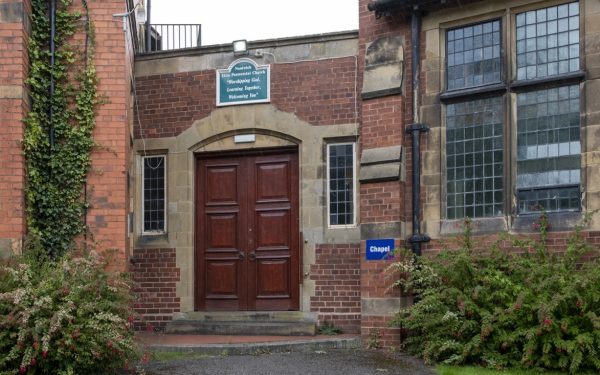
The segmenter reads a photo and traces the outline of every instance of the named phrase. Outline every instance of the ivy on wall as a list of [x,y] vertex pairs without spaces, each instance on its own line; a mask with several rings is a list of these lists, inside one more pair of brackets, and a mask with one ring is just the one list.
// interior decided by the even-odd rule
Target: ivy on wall
[[[86,231],[84,217],[87,206],[84,193],[86,179],[91,163],[91,152],[94,145],[92,134],[95,124],[95,109],[99,102],[96,71],[93,60],[94,32],[88,16],[86,1],[82,1],[83,13],[73,10],[72,0],[57,0],[54,67],[50,63],[50,20],[47,0],[32,0],[32,22],[29,46],[30,71],[27,81],[30,89],[31,109],[25,120],[25,131],[23,144],[26,161],[26,205],[28,238],[51,257],[59,257],[73,246],[75,238]],[[54,95],[50,95],[51,79],[54,83]]]

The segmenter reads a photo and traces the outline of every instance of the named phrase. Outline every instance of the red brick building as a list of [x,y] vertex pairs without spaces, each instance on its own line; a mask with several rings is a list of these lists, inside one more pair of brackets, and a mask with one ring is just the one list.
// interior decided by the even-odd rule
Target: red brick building
[[[559,249],[568,231],[587,212],[600,208],[598,110],[595,96],[600,63],[597,41],[600,7],[593,1],[451,1],[359,0],[359,31],[249,42],[246,54],[233,53],[231,45],[209,46],[170,44],[163,29],[151,29],[151,52],[143,52],[143,29],[112,15],[133,11],[133,3],[116,0],[89,3],[97,35],[96,58],[101,92],[111,100],[99,108],[94,139],[104,146],[93,154],[93,171],[89,178],[91,208],[86,219],[100,247],[120,249],[122,268],[132,270],[140,299],[136,307],[147,322],[174,331],[185,329],[175,323],[203,320],[202,312],[219,311],[239,312],[296,311],[300,320],[315,318],[389,347],[398,342],[400,332],[387,326],[394,312],[411,301],[387,286],[385,252],[390,243],[425,253],[437,250],[458,231],[464,217],[473,217],[476,234],[493,234],[501,231],[530,232],[542,205],[550,213],[552,243]],[[17,253],[26,234],[23,201],[22,119],[28,110],[26,49],[30,7],[28,0],[0,0],[0,32],[4,42],[0,48],[0,149],[0,217],[0,247]],[[600,224],[596,218],[585,233],[589,240],[598,243]]]

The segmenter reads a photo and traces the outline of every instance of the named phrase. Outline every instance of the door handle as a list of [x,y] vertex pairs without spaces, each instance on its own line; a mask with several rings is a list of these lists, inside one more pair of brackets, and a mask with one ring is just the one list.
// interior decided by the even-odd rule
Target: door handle
[[249,254],[249,260],[251,261],[255,261],[256,259],[256,254],[253,252]]
[[240,260],[244,260],[245,258],[245,253],[242,251],[240,251],[238,255]]

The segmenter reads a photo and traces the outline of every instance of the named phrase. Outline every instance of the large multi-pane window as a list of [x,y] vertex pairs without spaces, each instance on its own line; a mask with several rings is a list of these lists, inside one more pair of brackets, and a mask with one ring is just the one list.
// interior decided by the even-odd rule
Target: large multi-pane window
[[329,225],[333,227],[338,226],[350,226],[356,224],[355,219],[355,143],[337,143],[327,145],[328,205],[328,215]]
[[[452,99],[446,105],[446,219],[499,216],[508,210],[521,214],[538,212],[542,209],[551,212],[580,210],[580,165],[581,161],[580,124],[580,90],[579,5],[577,1],[514,14],[512,30],[503,30],[499,19],[446,30],[446,58],[447,86],[446,97]],[[507,49],[514,52],[514,59],[503,51],[501,35],[509,35],[514,44]],[[509,205],[512,201],[511,196],[516,197],[516,207]],[[510,143],[511,133],[517,140]],[[515,76],[507,80],[510,71]],[[506,95],[513,100],[504,100]],[[512,60],[517,66],[510,66]]]
[[166,156],[162,155],[158,156],[147,156],[142,158],[143,166],[143,233],[164,233],[166,230],[165,210],[166,194],[165,176],[166,166]]

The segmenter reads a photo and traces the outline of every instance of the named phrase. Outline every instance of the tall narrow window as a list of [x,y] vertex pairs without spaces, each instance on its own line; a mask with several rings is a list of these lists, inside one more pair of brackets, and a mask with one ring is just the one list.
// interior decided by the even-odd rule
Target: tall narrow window
[[516,14],[516,28],[517,80],[526,80],[555,77],[554,88],[539,87],[526,88],[526,92],[517,94],[517,182],[518,213],[523,214],[532,213],[543,209],[549,212],[580,210],[580,162],[581,158],[580,127],[580,89],[578,84],[566,86],[559,80],[566,74],[580,71],[579,26],[580,13],[578,1]]
[[530,213],[544,209],[549,212],[556,211],[576,211],[580,209],[580,155],[581,151],[580,138],[580,120],[579,85],[570,86],[533,91],[517,95],[517,172],[518,208],[519,213]]
[[165,174],[166,168],[166,156],[151,156],[143,157],[143,233],[162,233],[166,232],[165,208],[166,194]]
[[[464,98],[461,102],[448,104],[446,108],[446,169],[447,173],[446,188],[446,218],[451,219],[497,216],[503,214],[503,151],[502,98],[498,96],[483,99],[472,95]],[[502,57],[501,52],[501,20],[492,20],[449,30],[446,35],[447,65],[447,87],[456,93],[501,82]]]
[[338,144],[328,144],[327,149],[328,194],[328,214],[330,226],[351,226],[356,224],[355,217],[355,143],[340,143]]

